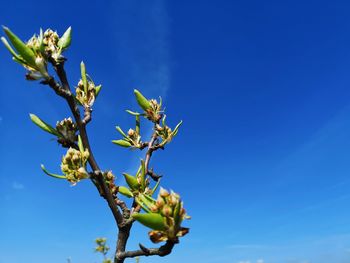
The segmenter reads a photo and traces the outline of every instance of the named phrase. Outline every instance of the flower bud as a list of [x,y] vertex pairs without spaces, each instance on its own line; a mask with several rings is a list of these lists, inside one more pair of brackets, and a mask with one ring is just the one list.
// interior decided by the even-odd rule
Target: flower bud
[[133,137],[135,135],[135,131],[133,129],[129,129],[128,131],[128,135],[129,137]]
[[165,198],[166,197],[170,195],[168,191],[161,187],[159,193],[160,196]]
[[171,216],[173,211],[171,207],[167,205],[165,205],[162,209],[162,215],[167,216],[165,217],[169,217]]

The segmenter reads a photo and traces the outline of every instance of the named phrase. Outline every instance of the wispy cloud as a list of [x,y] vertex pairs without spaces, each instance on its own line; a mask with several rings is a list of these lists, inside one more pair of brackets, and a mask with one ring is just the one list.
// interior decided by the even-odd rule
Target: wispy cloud
[[[170,87],[170,56],[168,36],[169,34],[169,18],[165,0],[152,0],[145,2],[133,0],[127,1],[116,1],[114,7],[115,13],[114,29],[116,40],[116,61],[118,61],[118,69],[123,80],[131,88],[138,88],[146,97],[157,98],[160,96],[164,99]],[[139,155],[132,158],[128,172],[134,171],[139,164]],[[151,135],[151,126],[147,130],[143,131],[143,138],[149,138]],[[134,104],[134,99],[132,98]]]
[[125,70],[125,74],[135,87],[139,88],[143,91],[154,96],[158,95],[165,96],[170,84],[168,36],[169,32],[169,19],[166,7],[165,0],[153,0],[143,3],[140,1],[131,0],[129,1],[121,1],[116,4],[115,8],[116,12],[115,31],[117,39],[116,44],[117,44],[118,60],[121,66],[121,70]]
[[12,189],[17,190],[23,190],[24,189],[24,185],[15,181],[12,183]]

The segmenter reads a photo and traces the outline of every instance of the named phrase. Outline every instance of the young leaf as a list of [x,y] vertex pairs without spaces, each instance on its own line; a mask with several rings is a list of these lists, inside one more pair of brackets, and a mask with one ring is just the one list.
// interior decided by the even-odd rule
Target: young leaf
[[135,200],[138,205],[140,205],[143,210],[148,213],[151,213],[151,210],[137,197],[135,197]]
[[174,210],[174,219],[175,225],[179,225],[181,222],[180,212],[182,207],[182,202],[178,202],[175,207]]
[[128,148],[132,146],[131,145],[128,141],[122,140],[112,140],[112,143],[116,144],[120,146]]
[[103,85],[97,85],[99,86],[95,86],[95,95],[96,99],[99,94],[101,90],[102,86]]
[[119,126],[116,126],[116,130],[124,137],[128,137],[127,136]]
[[126,182],[131,189],[133,190],[137,190],[139,187],[139,183],[138,183],[136,178],[133,176],[126,173],[123,173],[123,175],[125,178]]
[[132,217],[139,222],[145,226],[150,228],[154,230],[158,230],[162,231],[166,230],[166,226],[164,218],[159,214],[155,213],[151,213],[143,214],[138,213],[136,214],[132,214]]
[[79,151],[82,153],[84,153],[84,148],[81,137],[82,136],[78,135],[78,143]]
[[179,128],[182,124],[182,120],[181,119],[180,124],[179,122],[175,128],[174,127],[173,133],[172,131],[173,136],[177,136],[176,135],[178,132]]
[[88,90],[87,84],[86,69],[84,62],[82,61],[80,65],[81,71],[81,76],[84,88],[84,91],[86,95],[87,93],[87,88]]
[[128,110],[126,110],[126,112],[132,115],[136,116],[143,115],[137,112],[135,112]]
[[135,116],[136,122],[136,126],[135,130],[137,134],[140,134],[140,116],[138,115]]
[[58,42],[58,46],[63,50],[69,47],[71,43],[71,31],[72,33],[71,27],[69,27],[62,36],[59,40]]
[[3,27],[3,28],[11,43],[24,60],[31,66],[35,68],[36,67],[35,60],[35,56],[34,52],[30,48],[26,46],[26,44],[19,39],[9,28],[5,27]]
[[8,42],[5,37],[1,37],[1,40],[5,46],[13,56],[14,57],[18,59],[20,59],[20,58],[16,52],[15,52]]
[[123,186],[119,186],[118,188],[118,192],[119,192],[125,196],[129,198],[134,196],[133,195],[132,193],[127,187]]
[[161,179],[159,178],[157,181],[156,185],[154,187],[151,192],[151,195],[153,195],[157,189],[160,184]]
[[141,174],[140,178],[142,189],[146,188],[145,187],[145,177],[146,173],[145,162],[142,158],[141,160]]
[[32,121],[32,122],[45,131],[59,137],[63,136],[58,132],[58,131],[48,124],[43,121],[37,116],[33,114],[30,114],[30,118]]
[[151,108],[150,102],[137,90],[135,88],[134,93],[136,97],[136,99],[140,107],[145,111],[146,111]]
[[66,176],[60,175],[55,174],[48,172],[43,164],[41,164],[41,168],[45,174],[46,174],[52,177],[60,179],[66,179]]

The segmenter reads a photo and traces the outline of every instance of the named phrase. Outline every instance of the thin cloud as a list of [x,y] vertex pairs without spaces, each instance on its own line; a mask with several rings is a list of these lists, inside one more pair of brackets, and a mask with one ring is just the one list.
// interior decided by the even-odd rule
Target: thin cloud
[[[135,87],[133,88],[139,88],[142,92],[150,94],[153,96],[165,96],[170,84],[169,59],[169,45],[168,41],[169,27],[169,18],[165,1],[163,0],[151,0],[143,4],[137,1],[130,0],[121,2],[115,5],[116,14],[115,29],[117,40],[116,42],[118,55],[118,60],[121,66],[121,70],[125,70],[129,79]],[[141,7],[136,9],[135,6]]]
[[[170,54],[168,37],[169,33],[169,18],[165,0],[153,0],[143,3],[134,0],[117,2],[115,4],[116,18],[114,22],[114,30],[116,38],[116,44],[117,60],[120,66],[121,74],[132,88],[138,88],[146,97],[158,99],[158,95],[164,99],[170,87]],[[144,156],[139,155],[134,157],[130,163],[129,172],[136,170],[139,165],[139,159]],[[143,134],[144,138],[149,138],[152,132],[150,126]]]

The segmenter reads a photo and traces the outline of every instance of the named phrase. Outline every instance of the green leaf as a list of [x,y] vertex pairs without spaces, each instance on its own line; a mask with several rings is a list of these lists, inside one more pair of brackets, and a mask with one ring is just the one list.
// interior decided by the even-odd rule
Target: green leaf
[[71,43],[71,31],[72,33],[71,27],[69,27],[62,36],[59,40],[58,42],[58,46],[63,50],[69,47]]
[[151,195],[153,195],[157,189],[160,184],[161,179],[159,178],[157,181],[156,185],[154,187],[151,192]]
[[126,112],[132,115],[136,116],[143,115],[137,112],[135,112],[128,110],[126,110]]
[[140,107],[145,111],[146,111],[151,108],[150,102],[137,90],[135,88],[134,93],[136,97],[136,99]]
[[48,172],[43,164],[41,164],[41,168],[45,174],[46,174],[52,177],[60,179],[66,179],[66,176],[60,175],[55,174]]
[[99,86],[95,86],[95,98],[96,96],[96,99],[99,94],[102,87],[102,85],[97,85]]
[[13,56],[14,57],[20,60],[20,57],[18,55],[13,49],[8,42],[5,37],[1,37],[1,40],[5,46]]
[[174,135],[175,137],[178,132],[179,128],[182,124],[182,120],[181,119],[180,123],[178,123],[176,127],[174,129],[172,133],[173,137]]
[[37,116],[33,114],[30,114],[30,118],[34,124],[35,124],[43,130],[56,136],[60,137],[62,136],[58,131],[48,124],[43,121]]
[[151,207],[152,205],[156,203],[157,200],[156,200],[151,196],[147,194],[142,194],[142,198],[141,198],[147,205]]
[[5,27],[3,27],[3,28],[11,43],[24,60],[31,66],[36,69],[35,56],[34,52],[30,48],[26,46],[26,44],[19,39],[9,28]]
[[174,209],[174,221],[175,225],[179,225],[181,222],[180,212],[182,207],[182,202],[179,201],[176,205]]
[[136,122],[136,126],[135,130],[137,134],[140,134],[140,116],[138,115],[135,116]]
[[120,127],[121,126],[116,126],[116,130],[124,137],[128,137],[127,136]]
[[139,201],[148,208],[150,209],[156,202],[156,200],[155,200],[151,197],[147,195],[141,194],[137,197],[139,197]]
[[166,117],[165,113],[162,120],[162,125],[165,126],[166,124],[165,123]]
[[20,57],[12,57],[13,60],[18,63],[22,65],[26,65],[26,62]]
[[123,140],[112,140],[112,143],[119,145],[119,146],[128,148],[132,146],[130,142]]
[[145,177],[146,173],[145,162],[142,158],[141,160],[141,174],[140,178],[142,189],[146,188],[145,187]]
[[128,185],[131,189],[132,190],[137,190],[139,188],[139,184],[136,178],[133,176],[126,173],[123,173],[123,175],[125,178],[125,180]]
[[132,217],[139,222],[145,226],[150,228],[154,230],[158,230],[162,231],[166,230],[166,226],[164,218],[159,214],[155,213],[151,213],[143,214],[138,213],[136,214],[132,214]]
[[119,192],[125,196],[131,198],[129,197],[133,197],[133,195],[131,191],[129,190],[130,189],[124,186],[119,186],[118,188],[118,192]]
[[87,84],[86,69],[84,62],[82,61],[80,65],[81,71],[81,76],[84,88],[85,95],[86,93],[87,95],[87,91],[88,87]]
[[135,200],[138,205],[140,205],[143,210],[148,213],[151,213],[151,211],[141,200],[140,201],[138,197],[135,197]]
[[83,155],[84,151],[84,148],[81,137],[82,136],[78,135],[78,144],[79,150]]

